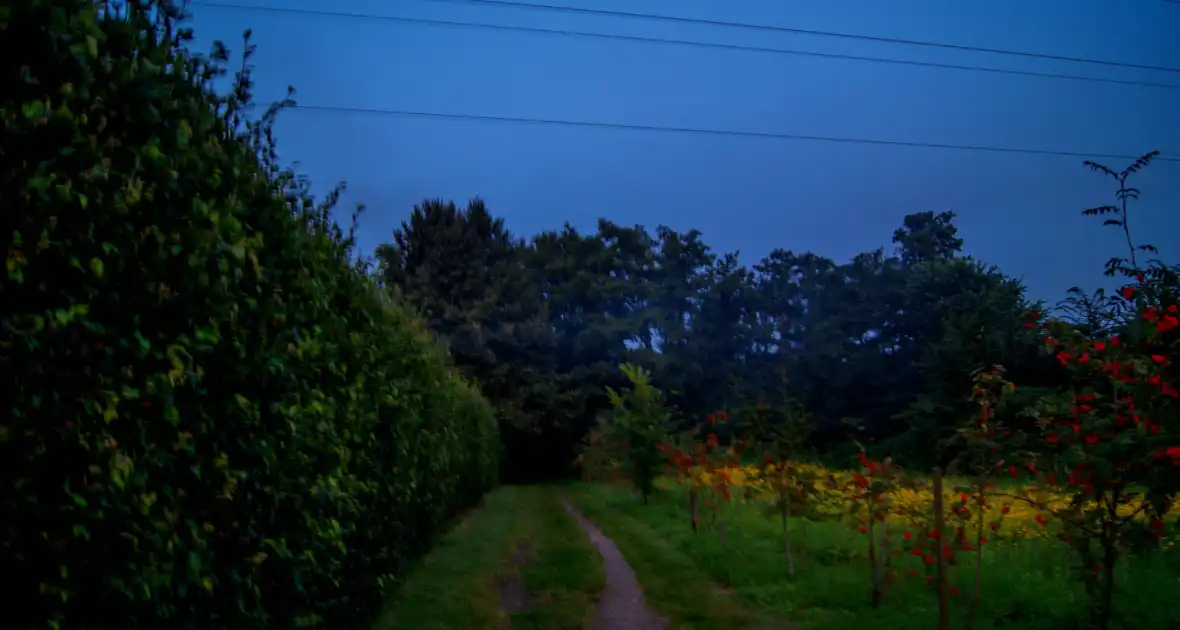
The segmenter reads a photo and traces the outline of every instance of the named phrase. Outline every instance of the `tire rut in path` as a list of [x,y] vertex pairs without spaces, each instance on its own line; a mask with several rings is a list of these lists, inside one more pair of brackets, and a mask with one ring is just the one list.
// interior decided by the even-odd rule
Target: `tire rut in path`
[[519,572],[519,568],[527,562],[530,549],[528,541],[523,539],[518,541],[516,551],[510,562],[510,572],[496,577],[500,592],[501,611],[506,614],[512,614],[528,609],[532,602],[523,579]]
[[590,629],[595,630],[664,630],[668,623],[648,607],[642,591],[634,572],[615,544],[603,534],[601,530],[563,499],[564,509],[578,522],[602,557],[606,586],[602,593]]

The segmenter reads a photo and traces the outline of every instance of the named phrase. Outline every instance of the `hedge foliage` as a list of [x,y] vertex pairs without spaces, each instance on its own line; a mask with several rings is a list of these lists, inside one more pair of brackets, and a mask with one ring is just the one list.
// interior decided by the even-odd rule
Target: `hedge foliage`
[[359,627],[376,612],[383,591],[428,544],[441,525],[494,484],[500,443],[490,405],[452,371],[446,355],[414,317],[383,294],[362,265],[352,262],[352,240],[327,215],[335,196],[317,206],[300,180],[276,167],[270,129],[275,107],[259,122],[245,122],[250,73],[241,73],[228,97],[209,88],[228,56],[223,49],[201,59],[179,48],[191,35],[177,27],[177,10],[168,3],[140,0],[115,11],[89,0],[13,0],[0,7],[0,163],[0,236],[5,242],[6,272],[0,275],[0,396],[0,476],[0,575],[6,576],[5,627],[152,628]]

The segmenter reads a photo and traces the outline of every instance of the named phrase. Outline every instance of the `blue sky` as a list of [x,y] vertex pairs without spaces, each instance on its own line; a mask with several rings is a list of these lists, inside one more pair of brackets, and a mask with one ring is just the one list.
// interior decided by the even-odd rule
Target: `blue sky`
[[[1081,209],[1113,201],[1113,182],[1083,169],[1080,158],[438,119],[316,111],[288,111],[278,122],[279,151],[322,189],[341,179],[350,185],[345,202],[367,204],[359,235],[362,253],[387,240],[416,202],[436,196],[461,202],[478,195],[521,236],[569,223],[590,230],[600,216],[627,225],[701,230],[714,249],[739,252],[751,264],[775,247],[815,251],[840,261],[884,245],[907,212],[954,210],[967,252],[1024,279],[1033,296],[1057,300],[1070,285],[1099,286],[1102,262],[1121,252],[1118,234],[1080,216]],[[271,102],[293,84],[299,104],[703,128],[1132,155],[1156,149],[1180,159],[1180,90],[995,74],[799,56],[212,7],[193,2],[198,47],[219,38],[239,53],[241,31],[253,28],[258,99]],[[1180,4],[1157,0],[825,0],[548,0],[553,4],[852,33],[1180,68]],[[240,0],[239,4],[564,29],[1179,84],[1180,74],[754,30],[416,0]],[[1180,162],[1157,162],[1133,183],[1145,192],[1131,219],[1139,240],[1155,243],[1172,263],[1180,259]],[[1096,160],[1121,169],[1122,160]]]

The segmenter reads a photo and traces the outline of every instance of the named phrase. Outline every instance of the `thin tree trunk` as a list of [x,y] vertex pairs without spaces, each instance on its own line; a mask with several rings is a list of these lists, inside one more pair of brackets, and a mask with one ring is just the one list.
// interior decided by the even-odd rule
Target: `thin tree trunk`
[[784,551],[789,573],[791,576],[795,576],[795,567],[792,553],[788,522],[790,515],[790,507],[789,498],[784,496],[781,510]]
[[935,540],[938,548],[936,554],[936,590],[938,602],[938,630],[949,630],[950,623],[949,614],[949,605],[946,584],[946,564],[944,554],[945,537],[946,537],[943,507],[943,497],[942,472],[940,468],[935,468],[933,472],[934,514],[935,531],[939,532]]
[[1103,554],[1102,601],[1096,630],[1108,630],[1112,615],[1115,586],[1115,564],[1117,560],[1117,551],[1114,541],[1107,537],[1103,541]]
[[890,560],[890,551],[888,543],[888,532],[887,523],[882,522],[881,527],[880,540],[878,558],[875,575],[875,587],[880,593],[884,593],[888,567]]
[[878,568],[875,540],[875,524],[873,498],[869,497],[869,503],[867,533],[869,547],[868,552],[868,560],[872,587],[870,601],[872,607],[875,608],[879,607],[881,599],[881,594],[877,578]]
[[982,549],[983,540],[984,522],[985,479],[981,477],[978,483],[977,507],[979,521],[977,525],[975,548],[976,561],[975,566],[974,584],[969,606],[966,630],[973,630],[978,612],[981,595]]
[[691,528],[694,533],[698,531],[698,496],[696,490],[690,490],[689,498],[690,500],[690,508]]
[[1107,630],[1112,616],[1116,576],[1115,567],[1118,558],[1117,535],[1114,524],[1118,518],[1117,509],[1121,497],[1118,489],[1112,489],[1106,508],[1108,512],[1107,517],[1108,522],[1104,527],[1103,535],[1101,539],[1103,553],[1100,598],[1097,622],[1097,630]]

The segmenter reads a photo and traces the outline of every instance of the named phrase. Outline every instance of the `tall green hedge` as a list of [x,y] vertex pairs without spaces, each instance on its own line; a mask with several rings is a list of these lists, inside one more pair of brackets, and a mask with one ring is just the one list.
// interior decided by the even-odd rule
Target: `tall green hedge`
[[91,0],[13,0],[0,6],[0,228],[7,260],[0,286],[0,569],[4,582],[4,628],[360,628],[380,604],[381,592],[424,550],[441,525],[495,483],[499,443],[490,405],[452,372],[445,354],[412,316],[384,296],[361,266],[351,263],[352,242],[307,195],[305,186],[275,167],[269,121],[242,123],[250,78],[243,74],[227,99],[208,88],[223,51],[204,61],[180,52],[187,33],[177,28],[170,4],[143,0],[125,4],[120,13],[97,11]]

